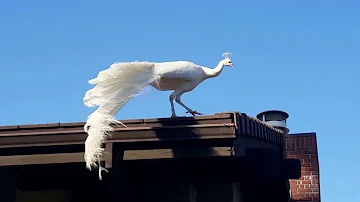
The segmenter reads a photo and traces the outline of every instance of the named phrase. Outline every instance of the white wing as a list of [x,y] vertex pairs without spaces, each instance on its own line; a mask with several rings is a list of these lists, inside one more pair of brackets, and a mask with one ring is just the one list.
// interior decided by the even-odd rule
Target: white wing
[[171,62],[155,63],[155,65],[154,72],[161,77],[169,79],[173,79],[192,80],[199,79],[204,73],[201,67],[201,66],[195,64],[187,61],[174,61],[176,62]]

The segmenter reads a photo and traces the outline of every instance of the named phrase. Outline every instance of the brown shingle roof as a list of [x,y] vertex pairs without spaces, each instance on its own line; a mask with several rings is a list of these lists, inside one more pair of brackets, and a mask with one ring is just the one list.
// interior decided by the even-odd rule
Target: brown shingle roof
[[[254,117],[248,116],[244,113],[236,112],[224,112],[209,116],[188,117],[168,118],[143,119],[121,120],[128,128],[123,128],[115,127],[115,133],[112,138],[112,140],[120,142],[154,140],[158,140],[162,138],[167,138],[163,133],[161,138],[156,138],[160,133],[159,131],[169,131],[169,129],[176,129],[180,131],[196,130],[200,138],[206,138],[235,137],[239,135],[251,136],[279,144],[283,144],[283,132],[272,127]],[[4,126],[0,126],[0,147],[17,147],[21,145],[26,145],[30,146],[36,144],[43,144],[47,145],[72,143],[79,144],[86,139],[86,134],[83,130],[84,122],[79,122],[75,123],[60,123],[38,124],[26,125]],[[172,133],[168,138],[174,138]],[[182,139],[180,133],[177,139]]]

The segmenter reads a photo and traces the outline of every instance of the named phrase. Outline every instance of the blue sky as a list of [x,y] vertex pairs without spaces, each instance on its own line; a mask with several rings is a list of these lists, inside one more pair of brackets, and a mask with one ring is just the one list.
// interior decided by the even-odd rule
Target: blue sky
[[[358,144],[360,138],[357,129],[360,111],[359,87],[360,43],[360,1],[289,0],[257,1],[219,1],[185,0],[179,1],[151,0],[116,1],[70,0],[57,1],[41,0],[27,1],[23,0],[11,1],[2,1],[0,8],[0,76],[1,110],[0,125],[84,121],[93,109],[85,107],[82,102],[85,91],[91,87],[87,81],[114,62],[139,60],[158,61],[188,60],[206,66],[215,67],[220,59],[223,52],[230,51],[236,68],[226,68],[220,76],[202,83],[193,91],[183,96],[183,101],[192,108],[206,114],[227,111],[240,111],[254,116],[259,112],[269,109],[281,109],[289,113],[288,126],[292,132],[317,132],[321,171],[321,189],[323,201],[360,201],[359,182],[360,163]],[[158,92],[150,90],[135,98],[124,107],[117,117],[121,119],[159,117],[166,117],[171,115],[168,99],[170,92]],[[176,106],[178,115],[186,115],[184,109]]]

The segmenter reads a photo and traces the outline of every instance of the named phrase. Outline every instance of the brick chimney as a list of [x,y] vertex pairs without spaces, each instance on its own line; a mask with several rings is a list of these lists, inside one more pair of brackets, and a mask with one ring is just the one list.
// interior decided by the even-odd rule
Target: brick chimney
[[299,159],[301,162],[301,178],[297,180],[290,180],[290,188],[292,201],[299,201],[320,202],[320,194],[319,171],[319,167],[317,146],[316,133],[303,133],[301,134],[290,134],[285,136],[286,142],[285,148],[287,157],[289,159]]
[[279,110],[269,110],[259,113],[257,116],[258,119],[263,121],[272,126],[283,131],[285,136],[285,154],[286,158],[291,159],[299,159],[301,162],[301,178],[297,180],[289,180],[290,186],[290,197],[293,202],[299,201],[316,202],[320,202],[320,194],[319,171],[319,167],[317,146],[316,133],[308,133],[288,134],[290,130],[287,126],[287,120],[289,116],[286,112]]

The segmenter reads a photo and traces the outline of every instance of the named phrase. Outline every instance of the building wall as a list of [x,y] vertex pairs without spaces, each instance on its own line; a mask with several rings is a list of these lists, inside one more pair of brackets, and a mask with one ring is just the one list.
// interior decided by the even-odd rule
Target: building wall
[[305,133],[303,134],[290,134],[285,136],[286,142],[285,148],[286,154],[288,159],[300,159],[301,163],[301,178],[297,180],[290,180],[291,197],[293,201],[303,201],[320,202],[320,193],[319,172],[319,168],[318,155],[316,135],[315,133]]

